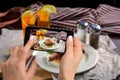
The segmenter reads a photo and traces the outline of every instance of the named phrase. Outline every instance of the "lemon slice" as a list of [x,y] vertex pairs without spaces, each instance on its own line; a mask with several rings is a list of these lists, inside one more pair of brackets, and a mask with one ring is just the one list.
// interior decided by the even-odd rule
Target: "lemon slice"
[[40,10],[41,11],[46,11],[50,13],[56,13],[57,11],[55,6],[53,5],[47,4],[43,6]]
[[33,14],[32,10],[29,10],[25,11],[23,14],[22,12],[22,16],[24,16],[33,15]]

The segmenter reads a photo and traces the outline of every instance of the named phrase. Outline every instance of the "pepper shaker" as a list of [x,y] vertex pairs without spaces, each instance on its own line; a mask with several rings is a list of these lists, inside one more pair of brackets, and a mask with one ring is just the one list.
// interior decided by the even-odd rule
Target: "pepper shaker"
[[78,21],[76,25],[77,26],[77,30],[76,35],[78,36],[79,40],[81,40],[84,44],[86,41],[86,30],[89,25],[88,22],[84,21]]
[[93,48],[98,49],[99,45],[99,38],[101,31],[101,26],[96,23],[91,25],[90,40],[90,44]]

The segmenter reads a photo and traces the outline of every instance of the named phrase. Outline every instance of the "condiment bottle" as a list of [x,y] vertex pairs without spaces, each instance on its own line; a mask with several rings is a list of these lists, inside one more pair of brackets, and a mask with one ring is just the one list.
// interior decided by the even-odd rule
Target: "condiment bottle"
[[91,27],[90,40],[90,44],[93,48],[98,49],[99,45],[99,38],[101,31],[101,26],[96,23],[93,24],[89,27]]
[[86,42],[86,30],[89,25],[88,22],[84,21],[78,21],[76,25],[77,26],[77,30],[76,34],[80,40],[84,43]]

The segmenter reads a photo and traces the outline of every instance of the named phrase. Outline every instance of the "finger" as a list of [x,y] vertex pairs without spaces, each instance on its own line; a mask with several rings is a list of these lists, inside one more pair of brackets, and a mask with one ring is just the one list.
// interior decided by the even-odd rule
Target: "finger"
[[50,62],[51,61],[58,59],[62,59],[61,58],[63,54],[53,53],[49,58]]
[[18,53],[19,55],[18,63],[21,63],[23,65],[24,64],[25,66],[26,60],[28,57],[29,56],[25,50],[24,52],[24,48],[20,48]]
[[13,50],[12,56],[11,54],[12,59],[18,58],[18,54],[19,50],[21,47],[15,47]]
[[73,37],[72,36],[68,36],[66,44],[66,53],[71,53],[72,50],[73,52]]
[[21,51],[20,51],[22,47],[15,47],[13,51],[13,53],[10,58],[9,61],[13,63],[14,64],[16,64],[20,57],[21,53]]
[[15,61],[16,63],[19,58],[19,49],[22,47],[15,47],[12,52],[12,54],[6,62],[11,62],[11,61],[15,63]]
[[[31,76],[31,79],[34,75],[37,69],[37,65],[35,61],[35,58],[32,62],[30,67],[27,73],[27,75],[30,79]],[[29,79],[28,78],[28,80],[29,80]]]
[[75,46],[78,50],[80,47],[80,50],[83,49],[83,43],[79,40],[77,36],[74,36],[74,48]]
[[83,54],[82,52],[83,48],[83,44],[82,43],[78,38],[79,37],[74,36],[74,55],[77,57],[79,58],[77,59],[81,59]]
[[27,43],[24,47],[24,49],[27,53],[33,45],[35,41],[34,36],[30,36],[30,38]]

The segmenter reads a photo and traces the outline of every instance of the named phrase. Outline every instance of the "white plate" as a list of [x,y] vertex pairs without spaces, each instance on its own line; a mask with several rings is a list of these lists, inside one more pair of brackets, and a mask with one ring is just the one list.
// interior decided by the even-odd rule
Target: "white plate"
[[[90,69],[96,65],[98,61],[99,55],[97,51],[95,49],[88,45],[85,45],[84,50],[85,50],[85,54],[83,56],[81,61],[79,65],[76,73],[80,73],[86,71]],[[59,64],[58,64],[54,62],[49,62],[48,60],[49,54],[46,53],[48,52],[39,51],[37,55],[36,56],[36,57],[38,61],[38,65],[42,68],[50,72],[55,73],[59,73]]]
[[53,50],[58,48],[60,46],[58,45],[60,44],[56,43],[51,47],[49,47],[44,44],[45,40],[39,42],[41,48],[42,47],[44,49],[49,50]]

